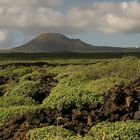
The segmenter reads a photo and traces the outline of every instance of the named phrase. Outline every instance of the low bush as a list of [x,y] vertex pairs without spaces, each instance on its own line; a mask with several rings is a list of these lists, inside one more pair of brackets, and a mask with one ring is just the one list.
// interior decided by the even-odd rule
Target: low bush
[[9,96],[1,97],[0,100],[0,107],[4,107],[17,106],[23,106],[23,105],[27,106],[36,105],[36,102],[30,97],[25,97],[27,98],[19,96],[16,96],[12,95],[14,96]]
[[14,69],[11,73],[11,74],[14,78],[14,75],[16,77],[20,77],[27,74],[31,73],[34,69],[34,67],[23,67],[25,66]]
[[40,83],[39,82],[29,81],[25,81],[21,83],[20,83],[13,88],[12,91],[10,91],[4,95],[9,96],[10,95],[11,96],[15,95],[15,96],[30,97],[34,96],[34,95],[38,90],[40,86]]
[[31,130],[28,132],[27,137],[31,140],[52,140],[57,138],[61,139],[65,138],[66,139],[70,137],[75,135],[74,133],[70,131],[60,127],[52,126],[47,126],[49,127],[45,127]]
[[27,106],[17,106],[15,107],[11,107],[3,108],[5,107],[1,108],[0,109],[0,125],[3,126],[3,125],[17,116],[22,115],[28,112],[32,111],[37,108],[39,107],[37,106],[29,106],[31,107]]
[[23,81],[30,80],[35,81],[39,81],[43,75],[43,73],[40,73],[36,71],[33,72],[29,74],[27,74],[21,77],[20,79],[21,83]]
[[130,84],[130,80],[124,79],[125,78],[110,77],[107,77],[103,78],[95,80],[89,82],[85,88],[86,89],[93,92],[93,91],[99,94],[103,94],[111,88],[115,86],[116,85],[124,85],[126,86]]
[[73,78],[69,77],[67,78],[63,78],[52,91],[50,95],[44,100],[43,104],[52,108],[58,108],[72,103],[76,104],[77,107],[80,107],[86,103],[90,104],[97,103],[103,104],[104,102],[104,94],[111,88],[116,84],[128,84],[129,82],[129,81],[122,78],[104,78],[97,80],[84,80],[81,78]]
[[104,140],[102,139],[107,140],[139,140],[140,138],[140,122],[133,122],[127,121],[129,122],[119,122],[111,123],[103,122],[105,123],[100,123],[94,126],[87,135],[91,137],[96,140]]

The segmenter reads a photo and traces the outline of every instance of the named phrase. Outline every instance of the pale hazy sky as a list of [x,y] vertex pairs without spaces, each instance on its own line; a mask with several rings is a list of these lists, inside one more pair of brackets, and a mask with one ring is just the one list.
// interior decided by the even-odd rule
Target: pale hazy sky
[[75,38],[79,38],[84,41],[91,44],[96,45],[120,46],[123,47],[133,47],[140,46],[140,0],[125,0],[127,1],[119,0],[0,0],[0,48],[5,48],[14,47],[24,43],[28,41],[34,37],[42,33],[53,32],[57,32],[62,33],[70,37]]

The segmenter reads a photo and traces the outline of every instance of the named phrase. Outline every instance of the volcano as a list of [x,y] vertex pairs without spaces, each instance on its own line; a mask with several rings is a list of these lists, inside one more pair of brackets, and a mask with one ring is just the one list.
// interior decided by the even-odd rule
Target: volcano
[[27,43],[21,46],[13,48],[10,50],[8,51],[12,52],[16,52],[33,53],[41,52],[50,53],[68,52],[79,52],[83,53],[96,52],[121,52],[126,51],[129,49],[127,48],[116,47],[104,46],[96,46],[88,44],[84,42],[79,39],[72,39],[67,37],[62,34],[58,33],[44,33],[33,39]]

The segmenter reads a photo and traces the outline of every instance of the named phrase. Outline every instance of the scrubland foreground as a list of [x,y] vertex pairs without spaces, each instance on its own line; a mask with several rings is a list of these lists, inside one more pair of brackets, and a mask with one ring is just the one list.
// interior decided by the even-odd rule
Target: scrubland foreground
[[122,57],[124,58],[104,59],[80,59],[54,60],[50,61],[45,60],[39,61],[3,61],[0,62],[0,140],[140,140],[140,59],[135,57]]

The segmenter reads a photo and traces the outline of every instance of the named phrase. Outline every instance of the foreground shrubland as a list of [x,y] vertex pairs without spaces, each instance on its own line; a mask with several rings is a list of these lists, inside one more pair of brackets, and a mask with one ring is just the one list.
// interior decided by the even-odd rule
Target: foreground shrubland
[[[140,85],[139,79],[140,75],[140,59],[133,57],[125,57],[120,59],[94,60],[93,64],[91,59],[89,64],[85,61],[79,59],[69,63],[64,64],[64,59],[62,63],[51,62],[52,64],[45,63],[37,64],[32,62],[27,65],[21,63],[1,63],[0,68],[0,129],[1,127],[0,138],[4,139],[8,139],[12,137],[16,137],[15,139],[26,137],[32,140],[41,140],[62,139],[67,140],[71,139],[86,140],[94,139],[96,140],[105,139],[109,140],[113,139],[130,140],[138,140],[140,137],[139,129],[140,111],[139,105],[140,99],[140,95],[139,91]],[[16,128],[19,132],[23,130],[19,135],[14,129]],[[5,129],[7,128],[11,131],[10,135]],[[48,120],[45,116],[49,118],[50,113],[52,119]],[[26,123],[28,129],[24,129]],[[131,121],[126,120],[137,120],[137,122]],[[98,122],[106,121],[102,123],[98,123]]]

